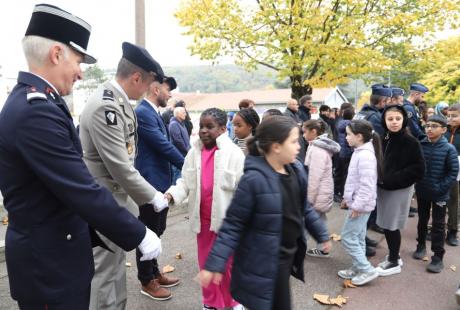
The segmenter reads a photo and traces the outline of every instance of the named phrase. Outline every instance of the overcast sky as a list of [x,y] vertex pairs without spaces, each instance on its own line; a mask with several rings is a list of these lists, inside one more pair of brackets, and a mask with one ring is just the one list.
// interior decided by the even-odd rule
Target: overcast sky
[[[94,54],[102,68],[114,68],[121,56],[121,43],[125,41],[134,42],[135,38],[134,19],[134,8],[135,0],[116,1],[96,0],[34,0],[18,0],[14,1],[2,1],[0,12],[0,37],[1,41],[0,58],[1,71],[5,77],[16,77],[18,70],[25,70],[26,66],[21,47],[21,42],[28,24],[35,3],[47,3],[55,5],[87,21],[92,27],[92,32],[89,43],[88,51]],[[182,35],[184,29],[180,28],[176,19],[173,15],[180,0],[145,0],[146,8],[146,42],[147,48],[154,58],[163,66],[190,65],[207,64],[196,57],[192,57],[187,49],[190,39]]]
[[[1,73],[7,78],[16,78],[18,70],[25,70],[26,66],[21,47],[21,42],[29,21],[34,5],[45,2],[58,6],[86,20],[93,27],[88,49],[98,60],[99,66],[103,68],[115,68],[121,54],[121,42],[126,41],[134,42],[135,38],[134,19],[134,8],[135,0],[114,1],[100,0],[19,0],[13,1],[9,0],[1,2],[0,17],[0,36],[1,42],[0,57]],[[182,35],[184,29],[180,28],[176,19],[173,14],[181,0],[145,0],[146,8],[146,40],[147,48],[154,58],[164,67],[171,66],[209,64],[209,62],[201,62],[198,57],[192,57],[187,47],[191,39]],[[451,31],[439,34],[439,38],[444,38],[455,33]]]

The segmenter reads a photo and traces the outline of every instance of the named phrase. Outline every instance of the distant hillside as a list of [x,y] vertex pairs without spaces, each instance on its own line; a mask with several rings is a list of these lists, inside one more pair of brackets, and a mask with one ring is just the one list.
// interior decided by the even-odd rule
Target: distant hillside
[[179,88],[181,92],[191,92],[214,93],[225,92],[242,91],[258,89],[276,88],[276,72],[265,68],[260,68],[256,71],[248,72],[242,68],[235,65],[220,65],[216,66],[198,66],[176,67],[164,67],[165,74],[177,78]]

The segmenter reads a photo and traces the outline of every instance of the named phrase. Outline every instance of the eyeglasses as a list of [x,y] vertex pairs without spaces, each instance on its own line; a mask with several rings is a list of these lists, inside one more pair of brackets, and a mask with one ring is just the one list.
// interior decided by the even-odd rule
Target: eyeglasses
[[424,126],[426,127],[424,128],[429,128],[436,129],[442,127],[446,127],[442,125],[432,124],[428,124]]

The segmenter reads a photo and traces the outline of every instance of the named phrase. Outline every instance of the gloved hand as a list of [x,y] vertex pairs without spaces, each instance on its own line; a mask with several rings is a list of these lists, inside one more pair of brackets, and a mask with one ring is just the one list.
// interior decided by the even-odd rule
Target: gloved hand
[[154,209],[157,213],[162,211],[163,210],[168,207],[168,201],[161,192],[157,192],[154,197],[154,199],[150,202],[153,206]]
[[161,241],[155,233],[146,227],[146,233],[142,241],[139,245],[138,248],[143,255],[140,259],[140,261],[151,260],[158,257],[161,253],[162,249],[161,245]]

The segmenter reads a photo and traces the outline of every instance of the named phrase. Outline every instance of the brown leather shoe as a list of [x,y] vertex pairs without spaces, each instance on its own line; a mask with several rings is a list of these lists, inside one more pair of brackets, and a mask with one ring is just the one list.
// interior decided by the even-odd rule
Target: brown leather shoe
[[149,282],[145,287],[143,284],[140,292],[144,295],[153,299],[161,301],[170,299],[172,296],[171,291],[160,286],[158,279],[154,279]]
[[172,287],[173,287],[179,284],[180,282],[179,278],[171,277],[167,277],[163,274],[161,273],[160,275],[155,278],[159,281],[160,286],[167,288]]

